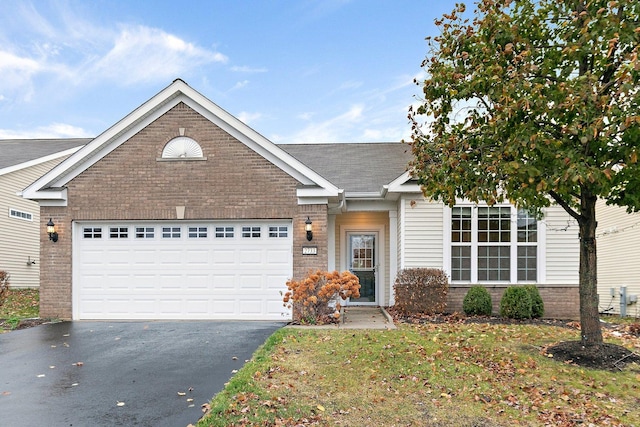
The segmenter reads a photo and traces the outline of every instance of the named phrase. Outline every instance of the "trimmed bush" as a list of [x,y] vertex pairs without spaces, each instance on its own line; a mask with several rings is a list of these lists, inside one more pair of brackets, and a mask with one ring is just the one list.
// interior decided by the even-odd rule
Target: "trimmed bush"
[[476,315],[483,316],[490,316],[492,313],[492,301],[491,296],[487,290],[487,289],[482,286],[472,286],[464,297],[463,304],[463,310],[466,315],[472,316]]
[[532,302],[529,291],[524,286],[511,286],[506,289],[502,297],[500,304],[500,315],[503,317],[515,319],[528,319],[532,317]]
[[395,300],[395,307],[399,313],[407,315],[412,314],[425,314],[430,315],[439,313],[443,313],[446,307],[448,288],[448,278],[446,274],[443,270],[431,268],[411,268],[399,271],[394,284]]
[[537,286],[533,285],[527,285],[523,287],[529,292],[532,304],[532,318],[542,318],[544,314],[544,303],[541,297]]

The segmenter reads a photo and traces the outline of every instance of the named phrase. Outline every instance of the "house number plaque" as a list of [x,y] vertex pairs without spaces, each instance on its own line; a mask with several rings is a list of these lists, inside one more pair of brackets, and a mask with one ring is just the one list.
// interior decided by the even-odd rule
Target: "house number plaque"
[[317,255],[317,246],[303,246],[302,249],[302,255]]

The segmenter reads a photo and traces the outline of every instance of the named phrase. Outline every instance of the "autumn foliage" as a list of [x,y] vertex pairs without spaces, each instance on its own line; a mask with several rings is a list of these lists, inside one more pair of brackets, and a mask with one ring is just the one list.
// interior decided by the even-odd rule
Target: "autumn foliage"
[[394,285],[395,297],[395,308],[400,312],[404,314],[434,314],[444,312],[446,307],[448,288],[448,279],[446,274],[443,270],[430,268],[414,268],[410,269],[403,269],[398,274]]
[[10,276],[9,275],[6,271],[1,271],[0,269],[0,306],[2,306],[5,300],[5,298],[9,288],[9,280]]
[[[288,290],[284,295],[283,301],[285,306],[293,310],[293,322],[312,324],[316,324],[337,322],[340,317],[340,301],[349,298],[359,298],[360,294],[359,278],[347,270],[341,273],[337,271],[330,272],[317,270],[310,271],[304,279],[300,280],[291,279],[286,283]],[[330,301],[336,303],[330,305]]]

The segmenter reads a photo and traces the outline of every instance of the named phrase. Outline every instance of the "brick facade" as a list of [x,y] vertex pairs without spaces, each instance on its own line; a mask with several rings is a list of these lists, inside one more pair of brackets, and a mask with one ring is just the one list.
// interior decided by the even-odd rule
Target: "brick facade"
[[[185,206],[184,219],[289,219],[293,220],[293,250],[294,276],[301,276],[311,268],[327,269],[326,205],[298,205],[296,190],[299,182],[214,124],[181,102],[68,183],[68,207],[41,207],[42,228],[51,216],[60,235],[57,243],[51,243],[43,232],[41,244],[41,317],[72,318],[72,237],[70,232],[73,221],[92,220],[176,220],[176,206]],[[207,160],[184,160],[173,161],[159,160],[166,142],[180,135],[180,128],[184,128],[184,135],[198,141]],[[307,243],[304,222],[308,215],[313,222],[313,245],[318,246],[318,256],[302,256],[302,245]]]
[[[578,286],[574,285],[563,286],[561,285],[550,285],[538,284],[537,286],[544,303],[545,311],[544,318],[569,319],[575,319],[579,317],[579,301]],[[446,312],[462,312],[462,306],[464,298],[471,285],[451,285],[450,284]],[[500,301],[504,292],[509,285],[493,285],[485,287],[491,296],[493,305],[493,313],[497,315],[500,310]]]

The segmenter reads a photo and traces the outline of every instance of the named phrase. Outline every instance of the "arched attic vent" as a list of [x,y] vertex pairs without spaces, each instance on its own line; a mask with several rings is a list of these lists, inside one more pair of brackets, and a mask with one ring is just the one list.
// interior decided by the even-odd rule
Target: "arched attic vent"
[[194,140],[188,137],[180,136],[169,141],[165,146],[162,152],[162,159],[172,159],[176,160],[187,159],[203,159],[203,153],[199,144]]

